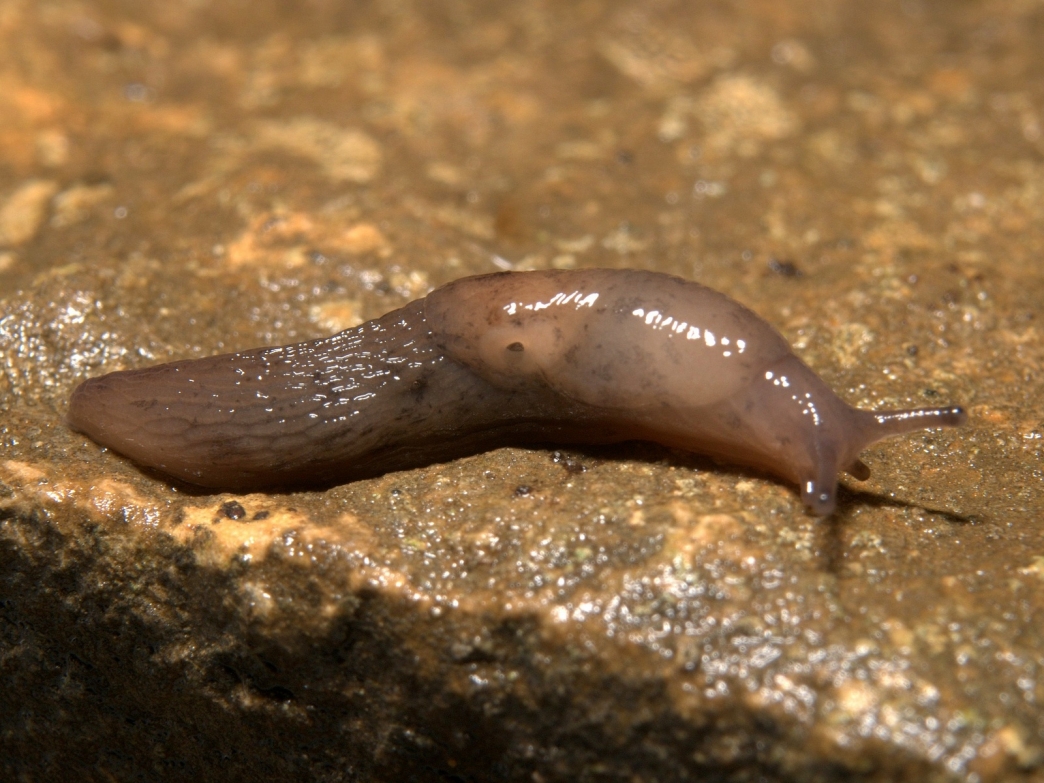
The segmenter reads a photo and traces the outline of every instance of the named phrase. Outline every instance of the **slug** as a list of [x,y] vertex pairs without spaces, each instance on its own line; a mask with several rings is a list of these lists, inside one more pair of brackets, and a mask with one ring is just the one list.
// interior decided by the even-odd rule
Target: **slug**
[[600,444],[638,438],[758,468],[795,483],[809,512],[824,516],[834,511],[838,472],[844,470],[860,481],[870,476],[859,452],[882,438],[931,427],[957,426],[967,418],[957,406],[872,412],[847,405],[791,351],[785,339],[755,313],[717,291],[676,277],[646,271],[594,269],[489,274],[461,279],[368,323],[324,339],[111,373],[81,383],[72,394],[67,418],[69,426],[145,467],[187,483],[217,490],[253,491],[327,485],[452,458],[503,444],[536,443]]

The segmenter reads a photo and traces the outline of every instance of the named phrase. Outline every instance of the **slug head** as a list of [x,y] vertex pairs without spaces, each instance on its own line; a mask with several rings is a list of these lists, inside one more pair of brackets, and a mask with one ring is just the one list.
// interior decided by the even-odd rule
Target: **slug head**
[[875,412],[854,408],[842,400],[813,372],[795,356],[790,356],[766,368],[746,392],[728,403],[724,416],[743,432],[733,440],[745,444],[746,452],[728,454],[738,461],[758,466],[792,481],[799,486],[803,502],[812,514],[825,517],[835,510],[838,473],[845,471],[858,480],[868,479],[871,471],[858,457],[863,450],[879,440],[928,428],[958,426],[967,419],[964,410],[955,406]]
[[870,471],[859,459],[860,451],[881,438],[925,428],[960,424],[965,414],[956,407],[874,413],[851,408],[792,353],[784,338],[758,316],[722,294],[680,278],[637,271],[593,270],[566,273],[549,271],[471,277],[445,286],[426,297],[425,314],[435,339],[447,356],[501,389],[515,390],[544,388],[600,411],[607,429],[619,438],[644,438],[760,468],[799,484],[804,503],[814,515],[830,515],[836,504],[837,474],[843,470],[862,481]]

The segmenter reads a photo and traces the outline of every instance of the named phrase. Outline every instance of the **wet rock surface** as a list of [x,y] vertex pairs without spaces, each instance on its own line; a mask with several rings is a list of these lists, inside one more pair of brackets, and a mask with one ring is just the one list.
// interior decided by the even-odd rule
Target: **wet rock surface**
[[[1044,356],[1040,336],[1044,207],[1044,76],[1038,44],[1044,10],[1038,3],[517,3],[506,9],[479,3],[8,3],[0,5],[0,689],[0,768],[3,779],[438,780],[1040,780],[1044,774],[1044,533]],[[237,495],[194,491],[147,474],[66,429],[62,415],[74,384],[103,372],[324,335],[379,315],[457,277],[497,268],[642,267],[681,275],[726,291],[777,325],[803,358],[851,402],[868,408],[961,402],[971,410],[969,426],[882,443],[866,453],[870,481],[845,480],[837,515],[825,521],[806,516],[794,489],[762,475],[642,443],[584,450],[506,449],[310,493]]]

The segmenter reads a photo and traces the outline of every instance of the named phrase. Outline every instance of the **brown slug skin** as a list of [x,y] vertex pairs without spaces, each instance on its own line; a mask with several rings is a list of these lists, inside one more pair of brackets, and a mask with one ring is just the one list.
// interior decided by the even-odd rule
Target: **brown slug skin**
[[959,406],[876,412],[851,408],[792,353],[784,338],[756,314],[720,293],[680,278],[644,271],[595,269],[491,274],[459,280],[378,319],[322,340],[111,373],[82,383],[73,391],[68,416],[70,426],[142,465],[194,485],[240,491],[329,484],[447,459],[499,445],[536,442],[597,443],[644,439],[760,468],[796,483],[810,512],[824,516],[834,509],[838,471],[845,470],[859,480],[869,477],[859,452],[879,439],[925,428],[960,425],[966,416]]

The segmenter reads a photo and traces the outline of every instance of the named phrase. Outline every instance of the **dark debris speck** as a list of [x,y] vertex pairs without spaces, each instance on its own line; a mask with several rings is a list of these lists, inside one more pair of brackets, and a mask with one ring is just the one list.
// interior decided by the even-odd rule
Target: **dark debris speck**
[[243,518],[247,514],[244,508],[238,501],[230,500],[232,501],[227,501],[221,505],[220,510],[222,515],[231,520],[238,520]]
[[555,451],[552,456],[553,462],[562,465],[569,474],[577,474],[586,472],[587,468],[584,464],[571,456],[560,451]]
[[769,258],[768,265],[770,271],[783,277],[790,278],[800,277],[803,273],[793,261],[784,259]]

